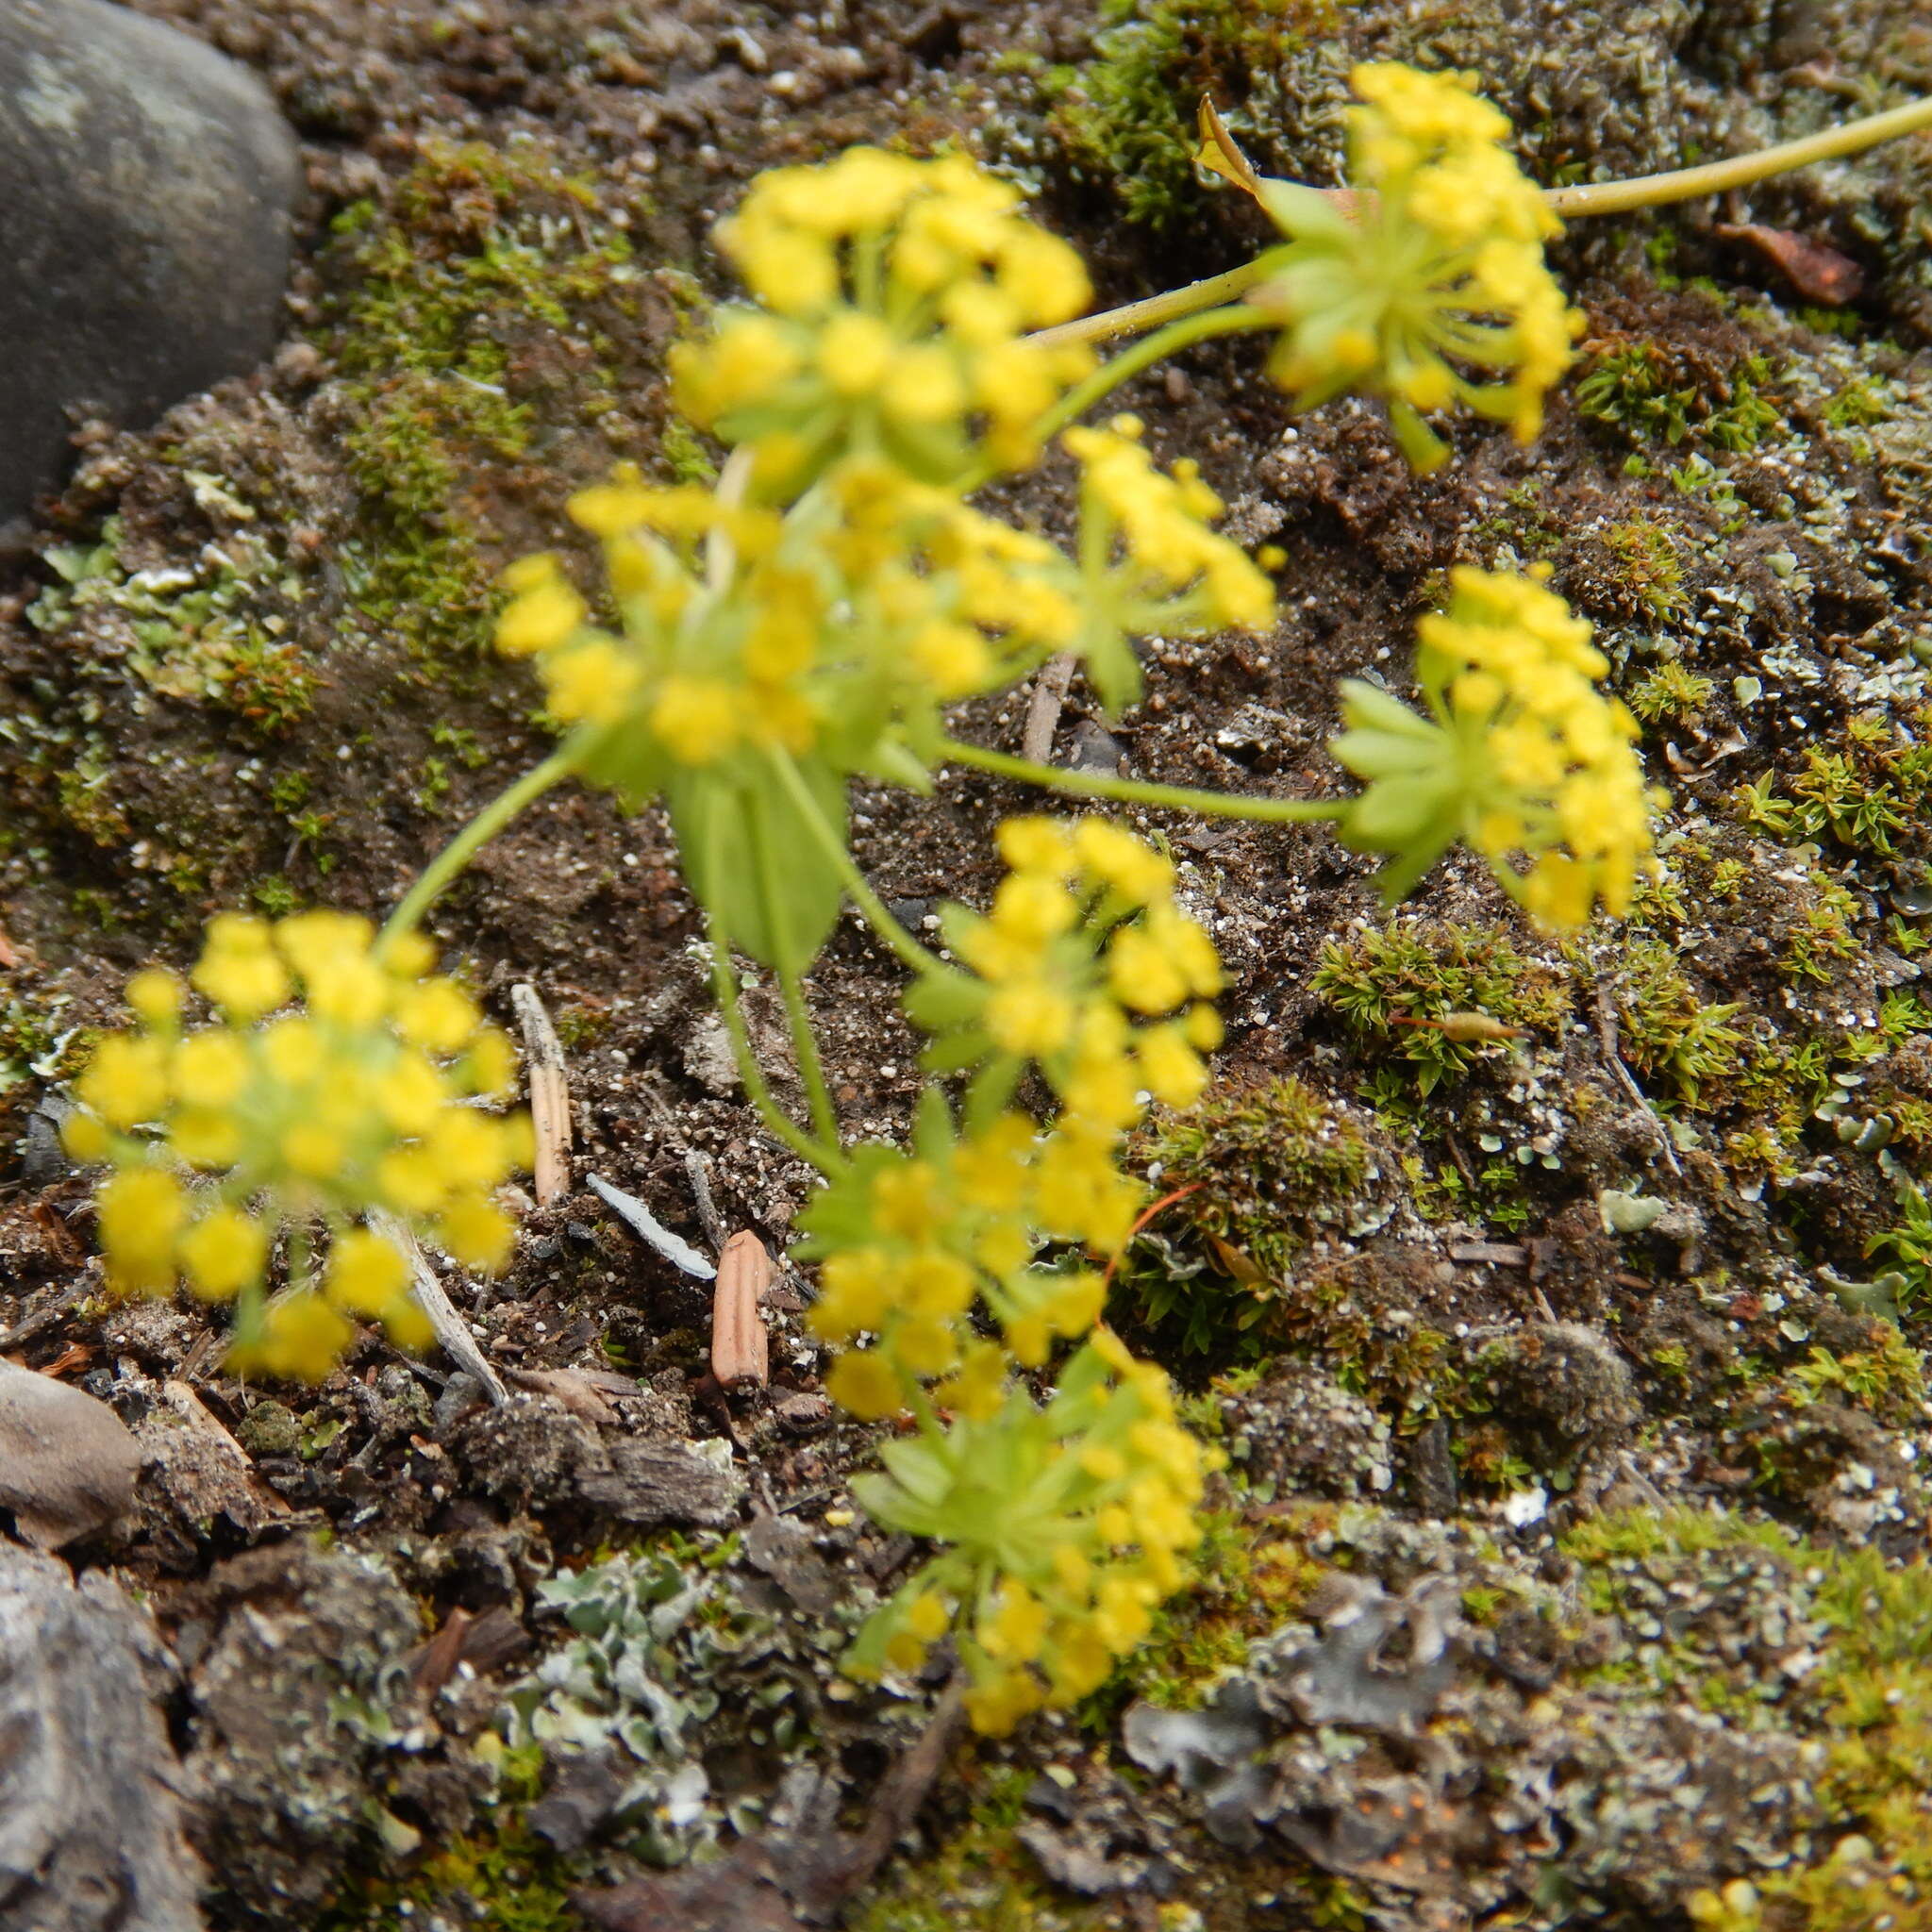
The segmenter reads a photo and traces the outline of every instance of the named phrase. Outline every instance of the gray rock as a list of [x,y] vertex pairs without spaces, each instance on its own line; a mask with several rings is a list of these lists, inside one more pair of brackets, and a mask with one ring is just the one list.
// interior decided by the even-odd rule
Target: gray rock
[[139,426],[176,402],[263,360],[278,334],[299,170],[294,139],[255,77],[195,40],[104,0],[0,0],[0,526],[28,511],[36,494],[59,480],[74,424],[91,416]]
[[0,1358],[0,1507],[11,1512],[21,1538],[44,1549],[59,1548],[109,1524],[131,1507],[142,1455],[135,1440],[111,1407],[78,1389]]
[[200,1932],[196,1897],[200,1874],[184,1837],[183,1775],[170,1745],[158,1702],[167,1676],[153,1625],[108,1578],[95,1574],[78,1589],[64,1564],[0,1542],[0,1932]]

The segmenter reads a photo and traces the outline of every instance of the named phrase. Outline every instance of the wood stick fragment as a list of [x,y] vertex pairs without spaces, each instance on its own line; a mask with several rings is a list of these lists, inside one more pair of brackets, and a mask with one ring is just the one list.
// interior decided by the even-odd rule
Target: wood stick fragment
[[559,1041],[545,1008],[531,984],[519,982],[511,989],[512,1007],[521,1024],[527,1059],[531,1114],[535,1140],[535,1192],[539,1206],[548,1206],[569,1194],[571,1184],[570,1160],[572,1131],[566,1063]]
[[1059,718],[1078,661],[1073,653],[1061,653],[1049,659],[1036,675],[1028,711],[1023,732],[1020,755],[1034,763],[1048,762]]
[[725,1241],[721,1255],[713,1298],[710,1361],[712,1375],[724,1387],[766,1386],[769,1378],[768,1335],[760,1310],[761,1297],[775,1274],[768,1251],[756,1232],[741,1228]]
[[481,1384],[493,1406],[508,1406],[510,1399],[507,1386],[484,1356],[466,1321],[455,1307],[410,1231],[401,1222],[386,1214],[371,1215],[371,1224],[403,1253],[409,1264],[414,1292],[444,1351]]

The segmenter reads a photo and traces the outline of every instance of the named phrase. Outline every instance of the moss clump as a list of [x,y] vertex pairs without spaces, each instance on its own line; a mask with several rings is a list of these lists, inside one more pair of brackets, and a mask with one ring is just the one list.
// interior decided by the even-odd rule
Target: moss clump
[[394,1926],[456,1922],[498,1932],[576,1932],[584,1921],[570,1902],[570,1890],[592,1877],[591,1861],[586,1857],[565,1859],[527,1830],[524,1813],[540,1793],[543,1774],[541,1753],[535,1747],[505,1753],[500,1769],[497,1800],[479,1825],[427,1856],[405,1881],[367,1876],[337,1899],[316,1932],[391,1932]]
[[1655,522],[1644,518],[1631,518],[1611,525],[1601,534],[1604,545],[1622,569],[1622,585],[1634,609],[1661,624],[1684,617],[1690,605],[1683,585],[1683,572],[1675,545],[1667,531]]
[[[1627,1685],[1635,1696],[1690,1696],[1707,1709],[1733,1712],[1756,1729],[1782,1728],[1805,1740],[1816,1767],[1809,1795],[1818,1826],[1791,1847],[1790,1864],[1685,1900],[1692,1924],[1724,1932],[1927,1932],[1932,1926],[1932,1572],[1923,1558],[1898,1563],[1870,1545],[1850,1549],[1806,1542],[1785,1528],[1726,1512],[1638,1511],[1582,1523],[1562,1534],[1562,1548],[1586,1566],[1586,1591],[1594,1607],[1661,1634],[1603,1667],[1599,1681]],[[1789,1674],[1767,1671],[1756,1644],[1726,1634],[1740,1623],[1746,1632],[1805,1632],[1806,1670]]]
[[1784,416],[1763,392],[1775,377],[1769,362],[1762,355],[1747,354],[1727,368],[1715,367],[1677,345],[1662,341],[1626,340],[1603,346],[1589,359],[1574,391],[1578,412],[1588,420],[1618,430],[1633,445],[1686,443],[1735,453],[1756,449],[1769,433],[1783,426]]
[[1736,1075],[1741,1065],[1746,1036],[1734,1023],[1741,1009],[1736,1002],[1704,1003],[1682,968],[1679,953],[1662,939],[1647,938],[1631,941],[1613,969],[1613,995],[1625,1056],[1640,1074],[1670,1082],[1682,1101],[1695,1106],[1706,1085]]
[[1629,694],[1630,710],[1648,724],[1694,718],[1712,696],[1716,686],[1710,678],[1690,672],[1679,661],[1672,660],[1654,668]]
[[967,1821],[930,1857],[893,1874],[844,1921],[852,1932],[1050,1932],[1102,1924],[1108,1916],[1097,1906],[1065,1905],[1040,1880],[1038,1863],[1019,1844],[1014,1830],[1023,1818],[1035,1773],[1021,1765],[993,1770],[975,1764],[964,1773],[971,1796]]
[[1862,713],[1846,722],[1844,750],[1806,749],[1800,772],[1783,779],[1769,772],[1740,788],[1735,802],[1744,822],[1790,841],[1829,838],[1854,851],[1890,858],[1907,841],[1923,850],[1928,819],[1932,819],[1932,741],[1925,733],[1932,721],[1932,708],[1924,708],[1915,716],[1916,735],[1878,711]]
[[[1205,1704],[1222,1680],[1247,1662],[1251,1645],[1301,1615],[1324,1570],[1291,1536],[1266,1537],[1238,1512],[1218,1508],[1203,1518],[1203,1540],[1194,1554],[1195,1586],[1157,1611],[1151,1637],[1123,1663],[1116,1675],[1080,1708],[1083,1728],[1108,1731],[1125,1705],[1138,1697],[1171,1709],[1193,1709]],[[1334,1512],[1326,1506],[1305,1506],[1309,1521],[1325,1524]]]
[[1495,1045],[1457,1039],[1436,1024],[1452,1014],[1478,1013],[1507,1025],[1540,1031],[1559,1026],[1570,1012],[1571,995],[1567,976],[1560,969],[1526,957],[1499,929],[1400,918],[1324,948],[1310,987],[1361,1034],[1395,1042],[1398,1058],[1414,1068],[1417,1089],[1425,1097],[1444,1080],[1463,1074]]
[[1103,28],[1095,37],[1093,57],[1077,70],[1057,116],[1059,134],[1075,162],[1108,178],[1129,218],[1156,228],[1172,228],[1198,207],[1199,195],[1191,157],[1196,142],[1196,107],[1203,93],[1212,95],[1238,134],[1266,136],[1281,127],[1291,93],[1285,66],[1312,35],[1333,26],[1336,9],[1325,0],[1102,0]]
[[1359,1130],[1298,1080],[1287,1077],[1211,1095],[1190,1113],[1169,1118],[1141,1138],[1135,1154],[1162,1195],[1176,1195],[1124,1259],[1115,1293],[1140,1321],[1176,1331],[1180,1345],[1194,1353],[1255,1352],[1271,1305],[1294,1258],[1322,1227],[1341,1225],[1349,1204],[1372,1171],[1371,1153]]
[[359,527],[343,558],[344,575],[363,617],[423,650],[475,644],[493,602],[483,538],[488,513],[474,482],[480,474],[501,481],[528,457],[540,416],[591,422],[612,407],[611,334],[635,331],[634,269],[627,237],[605,216],[597,191],[535,145],[503,150],[476,144],[432,147],[384,205],[358,203],[337,220],[344,287],[327,343],[342,374],[348,419],[341,441],[362,500]]

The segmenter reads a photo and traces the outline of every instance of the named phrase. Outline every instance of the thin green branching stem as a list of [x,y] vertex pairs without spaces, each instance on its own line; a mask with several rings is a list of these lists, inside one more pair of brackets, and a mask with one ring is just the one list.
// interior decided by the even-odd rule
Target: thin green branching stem
[[836,1145],[839,1141],[838,1120],[824,1072],[820,1051],[800,979],[796,974],[781,972],[776,974],[787,1014],[801,1078],[805,1086],[815,1132],[822,1141]]
[[376,941],[376,954],[414,928],[435,900],[483,846],[531,803],[573,773],[575,762],[567,744],[519,778],[468,821],[417,878],[383,925]]
[[1041,420],[1037,432],[1041,441],[1047,441],[1124,382],[1152,364],[1195,342],[1218,335],[1278,326],[1278,318],[1248,307],[1216,307],[1205,312],[1190,314],[1155,332],[1106,362],[1068,392]]
[[[1566,219],[1624,212],[1741,189],[1774,175],[1830,159],[1841,158],[1932,126],[1932,96],[1746,155],[1626,180],[1577,185],[1542,191],[1546,205]],[[1124,306],[1036,332],[1029,340],[1047,345],[1074,342],[1097,342],[1154,329],[1238,300],[1265,278],[1270,270],[1265,257],[1211,277]]]
[[944,758],[1000,776],[1070,795],[1165,808],[1212,816],[1242,819],[1257,823],[1314,823],[1337,821],[1347,811],[1351,799],[1307,800],[1261,798],[1130,779],[1103,773],[1059,769],[947,738],[939,746]]
[[881,940],[913,973],[925,973],[939,962],[897,920],[867,880],[836,827],[832,824],[790,754],[775,746],[770,753],[773,766],[803,820],[839,873],[848,895]]
[[836,1175],[844,1163],[834,1138],[829,1149],[801,1128],[775,1101],[758,1061],[739,1003],[741,991],[731,959],[728,937],[715,914],[707,907],[706,917],[712,968],[713,997],[727,1031],[741,1083],[765,1125],[781,1142],[826,1176]]

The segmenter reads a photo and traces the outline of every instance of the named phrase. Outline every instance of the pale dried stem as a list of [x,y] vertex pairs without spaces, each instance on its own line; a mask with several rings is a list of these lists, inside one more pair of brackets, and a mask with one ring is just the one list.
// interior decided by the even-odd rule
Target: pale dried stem
[[483,1354],[466,1321],[453,1305],[413,1235],[404,1224],[390,1215],[372,1215],[371,1224],[402,1252],[409,1265],[415,1297],[428,1318],[439,1343],[455,1361],[481,1384],[494,1407],[508,1406],[510,1399],[508,1388]]
[[522,1028],[526,1055],[530,1106],[535,1144],[535,1193],[539,1206],[549,1206],[571,1192],[572,1125],[566,1064],[560,1043],[545,1008],[532,986],[522,982],[513,987],[510,1000]]
[[1049,659],[1037,674],[1023,734],[1021,755],[1037,763],[1048,763],[1058,725],[1078,660],[1074,653],[1061,653]]

